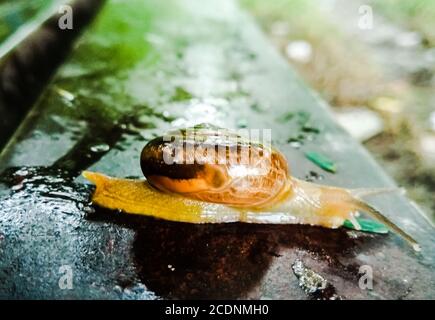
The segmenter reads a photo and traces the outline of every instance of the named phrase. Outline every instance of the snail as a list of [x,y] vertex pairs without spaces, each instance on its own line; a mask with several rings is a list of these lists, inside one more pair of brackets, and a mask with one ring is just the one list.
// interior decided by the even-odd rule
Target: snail
[[360,229],[357,219],[359,212],[365,212],[401,236],[418,251],[419,247],[416,241],[377,210],[362,200],[361,197],[387,191],[386,189],[346,189],[303,181],[291,176],[285,156],[278,150],[265,144],[243,138],[234,132],[209,125],[200,125],[192,128],[172,132],[149,141],[143,148],[140,159],[141,168],[146,179],[122,179],[110,177],[100,173],[87,171],[83,172],[84,177],[96,185],[92,198],[93,203],[106,208],[119,210],[127,213],[146,215],[173,221],[193,223],[222,223],[233,222],[287,224],[306,224],[338,229],[348,219],[356,229]]

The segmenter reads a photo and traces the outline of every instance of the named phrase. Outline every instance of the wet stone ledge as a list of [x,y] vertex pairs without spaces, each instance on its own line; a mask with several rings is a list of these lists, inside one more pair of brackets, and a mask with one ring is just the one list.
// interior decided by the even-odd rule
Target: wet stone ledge
[[[10,31],[0,35],[0,150],[2,149],[32,107],[52,76],[71,50],[74,41],[93,18],[104,1],[100,0],[39,0],[30,2],[26,1],[6,1],[0,5],[0,11],[4,10],[1,15],[5,19],[0,22],[0,29]],[[60,9],[66,4],[71,7],[72,16],[72,29],[59,27],[59,22],[64,14]]]
[[[369,201],[421,243],[422,253],[416,253],[395,234],[368,234],[340,228],[335,230],[299,225],[253,225],[238,223],[218,225],[199,225],[169,222],[99,209],[89,204],[92,188],[80,176],[81,170],[90,169],[121,177],[141,177],[139,155],[144,143],[170,128],[208,122],[224,127],[271,128],[274,143],[287,156],[292,174],[296,177],[349,188],[390,186],[394,184],[363,148],[334,123],[327,105],[305,86],[268,42],[252,19],[231,0],[196,1],[192,0],[108,1],[92,25],[78,41],[72,54],[61,68],[0,155],[0,298],[102,298],[125,299],[194,298],[324,299],[434,298],[435,283],[435,232],[404,195],[388,194]],[[316,152],[333,159],[337,169],[335,173],[322,170],[305,157],[305,152]],[[369,266],[373,272],[373,286],[371,290],[359,287],[361,266]],[[71,286],[63,282],[68,271],[72,276]]]

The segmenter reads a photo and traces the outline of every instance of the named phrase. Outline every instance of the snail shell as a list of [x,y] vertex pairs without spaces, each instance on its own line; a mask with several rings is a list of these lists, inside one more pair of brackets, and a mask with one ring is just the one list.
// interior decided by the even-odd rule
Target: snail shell
[[261,207],[268,206],[276,202],[286,190],[289,174],[287,162],[284,156],[277,150],[254,141],[250,141],[230,131],[215,127],[202,125],[202,126],[176,132],[171,132],[164,136],[156,138],[148,143],[142,150],[140,161],[142,170],[149,183],[156,188],[163,191],[180,194],[194,199],[240,207]]
[[106,176],[100,173],[86,171],[82,174],[97,186],[91,201],[101,206],[134,214],[148,215],[167,220],[194,223],[218,223],[239,221],[253,223],[307,224],[335,228],[342,226],[346,220],[350,221],[357,230],[361,228],[356,218],[359,212],[365,212],[404,238],[416,251],[420,250],[418,243],[408,234],[397,226],[380,212],[361,199],[361,196],[391,191],[391,189],[346,189],[330,186],[319,185],[299,180],[290,176],[286,159],[279,151],[267,145],[245,139],[230,131],[207,125],[201,125],[186,130],[174,131],[150,141],[142,150],[140,161],[142,170],[147,180],[135,179],[120,179]]

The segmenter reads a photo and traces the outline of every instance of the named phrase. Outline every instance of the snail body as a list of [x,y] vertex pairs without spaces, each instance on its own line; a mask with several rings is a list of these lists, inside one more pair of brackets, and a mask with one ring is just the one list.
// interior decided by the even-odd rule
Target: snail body
[[141,167],[146,179],[121,179],[109,177],[99,173],[86,171],[82,174],[95,184],[96,188],[92,199],[94,203],[107,208],[120,210],[128,213],[147,215],[167,220],[194,223],[218,223],[235,222],[293,224],[307,224],[333,228],[341,227],[347,219],[351,221],[355,228],[359,230],[359,225],[355,217],[361,212],[365,212],[381,222],[400,235],[417,249],[418,245],[415,240],[371,206],[361,200],[359,196],[379,192],[378,189],[361,189],[351,190],[306,182],[292,177],[285,156],[273,147],[245,139],[230,131],[210,126],[192,127],[193,136],[187,130],[173,132],[150,141],[142,150],[140,161]]

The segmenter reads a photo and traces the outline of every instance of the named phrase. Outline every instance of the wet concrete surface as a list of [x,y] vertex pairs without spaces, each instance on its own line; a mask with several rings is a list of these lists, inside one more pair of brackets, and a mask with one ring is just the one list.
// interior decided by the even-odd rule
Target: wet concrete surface
[[[267,41],[252,20],[231,1],[210,1],[205,5],[198,1],[175,0],[162,3],[154,1],[109,1],[94,24],[79,41],[73,54],[59,72],[0,156],[0,298],[115,299],[206,298],[311,299],[369,299],[434,298],[435,276],[434,231],[406,198],[400,195],[385,195],[370,202],[419,240],[423,251],[417,254],[395,234],[375,235],[344,229],[331,230],[318,227],[294,225],[254,225],[238,223],[218,225],[199,225],[169,222],[104,210],[89,203],[92,189],[79,175],[82,170],[89,169],[120,177],[141,177],[139,162],[140,151],[145,143],[168,128],[208,122],[224,127],[272,128],[272,137],[276,145],[287,156],[292,173],[299,178],[323,177],[316,182],[346,187],[380,187],[394,184],[362,147],[336,126],[326,105],[303,84]],[[303,157],[306,151],[319,151],[335,161],[338,173],[326,173]],[[359,288],[360,266],[369,266],[373,272],[373,290]],[[288,117],[289,112],[306,114],[316,132],[305,132],[297,117]],[[307,276],[313,280],[325,279],[326,286],[317,292],[307,291]],[[72,271],[73,287],[61,289],[65,266]]]

